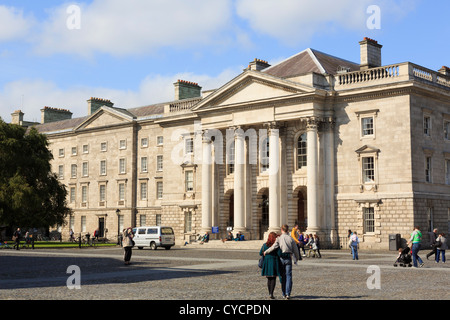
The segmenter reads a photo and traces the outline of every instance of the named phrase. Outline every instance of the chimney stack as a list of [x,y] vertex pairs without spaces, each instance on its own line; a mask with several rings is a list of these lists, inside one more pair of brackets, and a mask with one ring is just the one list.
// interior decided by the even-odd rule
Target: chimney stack
[[193,98],[201,97],[201,91],[202,87],[199,86],[198,83],[191,82],[183,80],[176,80],[178,81],[174,83],[175,93],[175,100],[179,100]]
[[378,42],[372,39],[365,37],[364,40],[359,42],[360,46],[360,69],[363,70],[376,67],[380,67],[382,65],[381,56],[381,51],[382,45],[378,44]]
[[23,121],[24,113],[20,110],[16,110],[15,112],[11,113],[11,118],[12,116],[11,123],[11,124],[22,125]]
[[87,99],[88,105],[88,115],[90,115],[94,113],[100,108],[103,106],[112,107],[113,107],[114,103],[113,103],[109,100],[99,98],[91,97],[88,101]]
[[247,70],[251,70],[260,71],[269,67],[270,67],[270,63],[269,65],[267,61],[266,61],[258,59],[255,58],[254,60],[250,62]]
[[71,119],[72,117],[72,112],[66,109],[52,108],[47,106],[42,109],[41,110],[41,124],[58,121]]
[[446,76],[450,76],[450,68],[446,66],[442,66],[442,68],[438,70],[438,72]]

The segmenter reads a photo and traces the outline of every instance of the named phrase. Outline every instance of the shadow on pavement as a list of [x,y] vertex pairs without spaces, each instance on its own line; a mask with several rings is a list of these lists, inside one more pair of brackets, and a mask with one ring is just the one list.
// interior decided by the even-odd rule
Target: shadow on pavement
[[72,270],[67,273],[69,266],[78,266],[80,271],[80,280],[83,285],[94,284],[103,284],[122,283],[127,284],[146,281],[162,280],[191,277],[199,277],[211,275],[226,274],[233,273],[229,271],[211,270],[194,270],[183,268],[175,268],[167,267],[167,263],[155,261],[148,262],[136,261],[131,260],[131,265],[124,265],[123,261],[118,259],[101,257],[94,257],[90,258],[82,257],[28,256],[8,255],[2,255],[0,261],[0,289],[17,289],[21,288],[54,287],[66,286],[69,278],[75,275]]

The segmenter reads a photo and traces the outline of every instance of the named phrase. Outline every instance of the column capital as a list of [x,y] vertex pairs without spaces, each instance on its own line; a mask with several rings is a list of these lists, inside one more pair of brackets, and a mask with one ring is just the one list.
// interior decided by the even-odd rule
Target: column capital
[[334,118],[330,117],[323,119],[322,123],[324,130],[333,131],[335,127],[336,122]]
[[276,121],[272,121],[264,123],[264,126],[267,127],[269,136],[274,133],[279,133],[280,125],[280,123]]
[[205,143],[212,143],[212,139],[211,138],[208,134],[208,130],[206,128],[205,130],[201,130],[202,142]]
[[307,131],[313,130],[317,130],[319,123],[320,123],[320,119],[317,117],[308,117],[306,120],[306,125]]

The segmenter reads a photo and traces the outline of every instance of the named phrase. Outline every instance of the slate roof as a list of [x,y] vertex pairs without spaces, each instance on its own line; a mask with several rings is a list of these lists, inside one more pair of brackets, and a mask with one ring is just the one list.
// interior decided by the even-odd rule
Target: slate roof
[[[53,133],[69,131],[75,128],[87,120],[91,116],[86,116],[82,117],[70,119],[52,122],[43,124],[39,124],[34,126],[39,132],[44,133]],[[115,109],[119,112],[132,117],[139,118],[151,116],[161,114],[164,112],[164,104],[157,104],[134,108],[126,109],[120,108],[116,108],[112,107],[110,108]]]
[[317,50],[309,48],[297,54],[296,54],[285,60],[262,71],[262,72],[281,78],[287,78],[313,72],[321,74],[327,74],[336,75],[340,68],[347,68],[351,71],[356,71],[360,69],[360,65],[356,63],[330,55]]

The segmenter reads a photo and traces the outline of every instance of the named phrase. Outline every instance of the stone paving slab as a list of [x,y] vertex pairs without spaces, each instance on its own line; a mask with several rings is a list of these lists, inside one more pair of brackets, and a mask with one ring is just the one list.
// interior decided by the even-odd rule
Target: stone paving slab
[[[238,252],[227,250],[200,250],[189,248],[180,248],[176,250],[165,251],[133,250],[132,266],[124,266],[122,260],[122,251],[118,249],[86,250],[70,250],[0,251],[0,299],[40,300],[44,299],[57,300],[88,300],[92,299],[111,300],[121,299],[132,300],[138,299],[153,300],[267,300],[266,278],[260,276],[260,270],[257,266],[258,254],[255,250],[242,250]],[[293,267],[294,288],[292,299],[300,301],[331,300],[387,300],[429,299],[449,300],[450,269],[448,264],[436,264],[431,261],[426,261],[426,267],[418,269],[392,267],[396,253],[360,253],[360,261],[352,261],[348,251],[322,251],[323,259],[305,258]],[[67,265],[78,264],[81,270],[81,289],[67,289],[66,282],[69,276],[66,272]],[[369,277],[368,268],[375,265],[379,267],[381,289],[369,289],[367,283]],[[280,286],[277,282],[277,298],[280,298]]]

